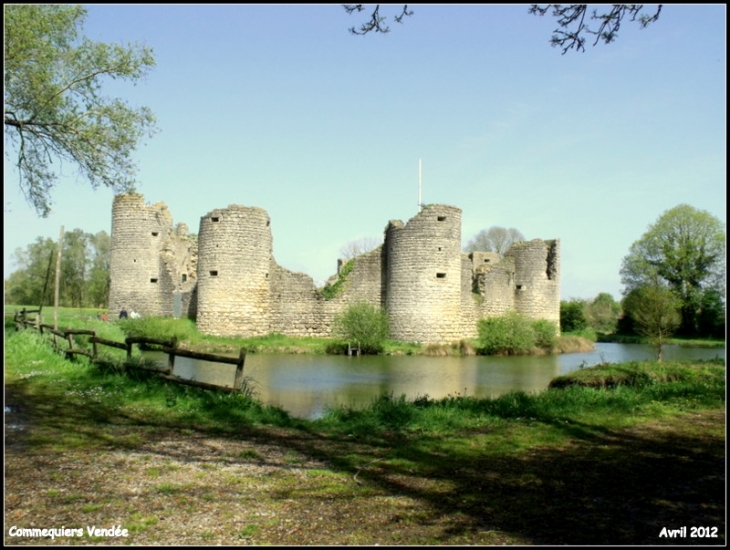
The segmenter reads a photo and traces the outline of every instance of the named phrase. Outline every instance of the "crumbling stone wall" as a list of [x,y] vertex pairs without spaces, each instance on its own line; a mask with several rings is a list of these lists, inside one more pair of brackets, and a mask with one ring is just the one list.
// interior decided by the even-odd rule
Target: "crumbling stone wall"
[[304,273],[294,272],[281,267],[272,259],[270,269],[271,276],[270,315],[270,332],[284,334],[292,336],[324,336],[330,333],[326,320],[324,299],[315,287],[313,279]]
[[545,241],[538,239],[527,242],[515,243],[505,256],[513,258],[515,263],[515,302],[514,307],[516,311],[534,319],[542,318],[559,323],[560,303],[560,291],[559,240]]
[[197,311],[196,307],[197,265],[198,246],[197,237],[189,237],[187,224],[178,223],[174,231],[169,233],[162,246],[161,255],[162,266],[173,286],[173,316],[178,317],[186,317],[195,318]]
[[[281,267],[272,260],[271,273],[271,295],[270,299],[271,313],[271,331],[294,336],[330,337],[332,333],[335,316],[345,311],[349,305],[362,301],[381,305],[383,293],[383,276],[382,247],[354,258],[352,271],[339,284],[339,292],[328,300],[322,289],[317,289],[311,277],[305,274],[292,272]],[[331,277],[330,284],[334,284],[339,277]]]
[[173,312],[173,294],[177,287],[181,272],[194,274],[194,244],[180,239],[172,225],[172,217],[165,204],[161,202],[148,206],[141,195],[128,194],[115,196],[112,214],[112,243],[110,265],[110,288],[109,309],[114,313],[125,307],[128,311],[135,310],[146,316],[171,316]]
[[190,238],[183,223],[172,229],[172,218],[163,202],[149,207],[140,195],[121,195],[114,200],[112,227],[112,280],[109,305],[116,310],[123,305],[149,315],[169,316],[179,309],[181,315],[195,316],[200,332],[224,336],[258,336],[276,332],[294,336],[331,336],[335,317],[353,303],[363,301],[384,307],[390,319],[391,338],[428,343],[447,343],[476,336],[478,319],[497,316],[513,310],[535,319],[543,318],[559,322],[560,300],[560,251],[559,240],[516,243],[502,259],[493,252],[461,253],[461,209],[443,205],[429,205],[406,223],[392,220],[386,227],[383,246],[355,258],[348,274],[344,270],[329,280],[339,290],[333,294],[316,288],[311,276],[286,270],[275,262],[269,215],[261,208],[236,205],[212,211],[201,218],[198,239]]

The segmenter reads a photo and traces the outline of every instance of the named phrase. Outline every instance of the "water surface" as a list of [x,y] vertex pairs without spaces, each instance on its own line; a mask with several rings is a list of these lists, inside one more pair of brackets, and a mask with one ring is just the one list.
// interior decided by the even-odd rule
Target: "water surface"
[[[262,402],[279,406],[300,418],[318,418],[330,407],[342,405],[358,408],[366,405],[383,393],[414,398],[427,395],[433,398],[460,395],[494,397],[513,391],[539,392],[545,390],[553,378],[580,368],[604,362],[616,363],[634,360],[652,360],[656,358],[656,351],[647,345],[598,343],[592,352],[543,356],[483,357],[366,356],[362,357],[252,354],[246,357],[244,374]],[[179,376],[232,387],[235,366],[176,357],[174,373]],[[725,348],[693,348],[665,346],[664,360],[725,358]]]

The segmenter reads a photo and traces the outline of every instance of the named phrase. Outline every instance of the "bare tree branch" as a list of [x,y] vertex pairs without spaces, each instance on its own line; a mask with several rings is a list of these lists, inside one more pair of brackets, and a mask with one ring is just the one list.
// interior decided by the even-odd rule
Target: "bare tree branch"
[[585,21],[588,6],[584,4],[580,5],[553,5],[549,4],[544,6],[532,5],[527,13],[543,16],[548,12],[557,19],[559,28],[554,30],[551,39],[551,46],[556,47],[561,46],[563,55],[572,48],[578,51],[585,51],[585,40],[584,33],[595,35],[594,47],[601,40],[608,44],[614,41],[617,37],[621,24],[625,17],[630,17],[630,21],[638,21],[642,29],[658,19],[663,5],[658,5],[654,14],[641,13],[645,5],[612,5],[609,11],[599,14],[597,9],[594,8],[589,21],[601,21],[598,30],[592,30]]
[[[381,5],[377,4],[373,9],[371,16],[369,21],[361,25],[359,30],[352,26],[349,30],[352,34],[359,35],[364,35],[370,32],[375,32],[386,33],[390,32],[390,28],[384,24],[388,17],[381,16],[379,12]],[[401,24],[404,17],[413,15],[413,11],[409,11],[407,5],[404,5],[400,15],[393,16],[393,20]],[[365,9],[363,4],[356,4],[354,5],[342,5],[349,15],[355,12],[361,12]]]
[[[637,4],[613,4],[608,11],[599,13],[597,7],[587,20],[599,22],[597,29],[591,28],[586,21],[588,4],[569,5],[549,4],[544,6],[533,5],[529,8],[528,13],[541,16],[548,14],[556,18],[559,28],[555,29],[551,38],[551,45],[563,48],[563,55],[569,50],[585,51],[586,34],[595,35],[594,47],[601,40],[607,44],[613,42],[617,37],[622,21],[626,18],[631,21],[637,21],[642,29],[658,20],[663,5],[658,5],[655,12],[641,13],[645,5]],[[373,32],[387,33],[391,31],[387,24],[387,17],[380,14],[381,4],[376,4],[372,9],[369,20],[357,28],[352,26],[349,30],[352,34],[363,35]],[[348,14],[359,13],[365,10],[365,4],[347,4],[342,6]],[[402,7],[401,13],[392,17],[395,22],[402,23],[404,17],[413,15],[407,4]]]

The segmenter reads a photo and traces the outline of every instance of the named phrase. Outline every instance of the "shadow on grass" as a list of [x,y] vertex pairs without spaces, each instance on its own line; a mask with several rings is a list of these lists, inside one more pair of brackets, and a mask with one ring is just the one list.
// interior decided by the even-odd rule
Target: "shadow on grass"
[[[546,418],[530,422],[558,429],[570,438],[566,447],[547,446],[509,454],[491,452],[488,437],[476,437],[460,451],[439,453],[439,439],[395,432],[386,437],[351,438],[317,433],[312,430],[240,425],[231,433],[209,428],[181,429],[179,422],[134,417],[119,413],[113,403],[89,402],[83,405],[63,397],[29,393],[23,381],[6,387],[6,403],[11,412],[5,416],[19,427],[6,432],[6,449],[38,454],[38,467],[43,467],[46,444],[95,449],[115,448],[152,452],[183,462],[203,464],[220,458],[216,449],[201,442],[212,436],[276,447],[325,464],[335,470],[352,474],[352,485],[371,487],[380,494],[411,498],[419,503],[418,525],[440,526],[434,542],[481,541],[484,533],[500,533],[536,544],[625,545],[672,544],[725,544],[725,411],[685,416],[659,425],[647,425],[613,431],[583,424]],[[689,536],[691,526],[717,528],[717,539],[661,537],[662,529],[675,530],[685,526]],[[229,460],[282,467],[281,459],[271,460],[264,453]],[[395,508],[385,528],[396,534],[404,529],[405,516]],[[296,485],[275,495],[282,500],[304,498]],[[342,502],[328,496],[327,507],[348,506],[343,493]],[[175,441],[202,440],[193,450]],[[228,495],[220,494],[217,499],[236,498],[234,486]]]

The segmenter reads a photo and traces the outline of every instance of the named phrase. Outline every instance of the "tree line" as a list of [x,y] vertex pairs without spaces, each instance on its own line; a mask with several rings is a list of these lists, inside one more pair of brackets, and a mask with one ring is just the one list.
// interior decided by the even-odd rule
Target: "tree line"
[[[59,305],[65,307],[75,307],[106,308],[108,303],[110,267],[111,238],[104,230],[94,234],[79,229],[64,233],[61,255],[59,290]],[[48,238],[39,237],[24,249],[18,247],[13,254],[13,259],[18,268],[5,281],[5,304],[53,306],[54,298],[55,272],[58,249],[58,242]]]

